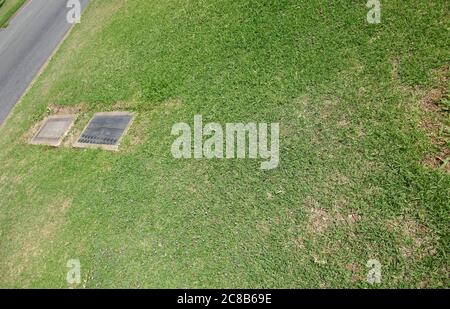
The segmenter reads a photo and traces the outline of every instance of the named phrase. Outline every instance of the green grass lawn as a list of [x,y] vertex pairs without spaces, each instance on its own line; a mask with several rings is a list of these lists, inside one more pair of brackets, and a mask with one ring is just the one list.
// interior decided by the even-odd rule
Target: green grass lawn
[[[382,265],[382,282],[375,287],[448,287],[449,247],[450,176],[445,166],[429,166],[426,159],[448,151],[448,112],[424,109],[424,99],[434,89],[441,89],[442,102],[448,102],[449,28],[449,1],[383,1],[381,25],[367,24],[365,1],[291,0],[267,1],[204,1],[92,0],[81,20],[0,131],[0,287],[66,287],[67,260],[77,258],[81,260],[82,284],[78,287],[233,287],[238,288],[373,287],[366,282],[367,260],[378,259]],[[177,160],[171,156],[171,127],[178,122],[192,123],[195,114],[203,115],[204,122],[280,122],[280,166],[275,170],[261,171],[256,160]],[[138,114],[119,152],[72,149],[69,144],[97,111],[128,110]],[[73,133],[59,150],[26,144],[35,124],[56,110],[80,113]]]
[[8,23],[11,18],[20,8],[27,0],[0,0],[0,28],[5,27],[9,24]]

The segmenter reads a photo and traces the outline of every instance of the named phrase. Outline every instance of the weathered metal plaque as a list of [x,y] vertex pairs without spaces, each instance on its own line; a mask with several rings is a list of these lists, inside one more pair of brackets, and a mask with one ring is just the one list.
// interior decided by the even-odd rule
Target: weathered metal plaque
[[112,112],[108,113],[99,113],[95,114],[73,147],[92,148],[100,148],[108,150],[118,150],[119,145],[122,138],[125,135],[131,124],[133,119],[133,114],[126,112]]
[[30,143],[37,145],[47,145],[56,147],[60,146],[62,141],[72,126],[76,118],[76,115],[59,115],[57,116],[51,116],[47,118],[42,126],[36,135],[31,139]]

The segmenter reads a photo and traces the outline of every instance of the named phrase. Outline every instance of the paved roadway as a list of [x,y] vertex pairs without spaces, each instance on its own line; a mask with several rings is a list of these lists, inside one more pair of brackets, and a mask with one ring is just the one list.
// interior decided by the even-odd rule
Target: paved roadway
[[[5,29],[0,29],[0,126],[4,121],[14,106],[24,93],[30,84],[64,37],[72,25],[67,22],[66,18],[69,8],[66,8],[67,0],[29,0],[20,10],[10,22],[9,26]],[[83,9],[89,0],[80,0]]]

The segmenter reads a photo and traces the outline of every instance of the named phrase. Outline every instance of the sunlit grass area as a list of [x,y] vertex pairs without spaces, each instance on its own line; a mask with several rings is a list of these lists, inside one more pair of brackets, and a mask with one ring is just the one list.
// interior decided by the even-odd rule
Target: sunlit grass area
[[[80,259],[83,282],[78,287],[180,287],[239,288],[368,287],[366,262],[374,258],[382,264],[382,282],[374,287],[448,287],[450,176],[443,163],[448,143],[448,113],[440,102],[448,102],[448,1],[384,1],[381,24],[367,24],[365,1],[291,0],[267,1],[91,0],[81,20],[0,131],[0,287],[66,287],[67,260]],[[260,171],[258,160],[216,160],[174,159],[170,150],[175,137],[170,135],[173,124],[181,122],[193,123],[194,115],[202,115],[205,122],[280,123],[280,164],[276,170]],[[134,111],[136,118],[118,153],[69,147],[95,112],[120,110]],[[54,112],[78,113],[77,123],[60,149],[26,144],[37,123]],[[430,91],[440,91],[430,101]]]

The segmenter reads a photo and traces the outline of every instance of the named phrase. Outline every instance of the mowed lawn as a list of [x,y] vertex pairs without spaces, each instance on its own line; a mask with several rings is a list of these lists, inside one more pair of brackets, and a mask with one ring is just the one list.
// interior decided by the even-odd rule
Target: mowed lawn
[[[371,287],[366,281],[368,260],[377,259],[382,264],[382,281],[374,287],[448,287],[449,249],[450,178],[443,154],[448,154],[448,57],[449,1],[382,1],[382,23],[367,24],[365,1],[294,0],[260,1],[91,0],[81,20],[0,131],[0,287],[66,287],[67,260],[81,260],[81,288],[142,287],[240,288]],[[260,160],[244,159],[212,160],[174,159],[170,150],[175,137],[170,135],[173,124],[180,122],[193,123],[194,114],[202,115],[205,122],[280,122],[280,164],[276,170],[260,171]],[[96,111],[129,110],[137,116],[119,152],[74,149],[69,146]],[[80,116],[62,148],[56,149],[26,144],[36,125],[48,114],[76,111]]]
[[7,26],[9,21],[27,0],[0,0],[0,29]]

